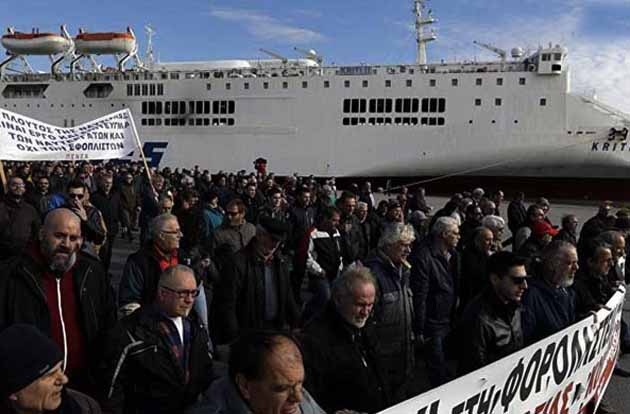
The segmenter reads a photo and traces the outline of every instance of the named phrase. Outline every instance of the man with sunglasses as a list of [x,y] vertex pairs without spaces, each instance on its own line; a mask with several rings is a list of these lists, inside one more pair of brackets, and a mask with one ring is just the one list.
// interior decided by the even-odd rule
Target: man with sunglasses
[[229,343],[246,329],[277,329],[296,328],[299,317],[299,310],[295,302],[290,281],[288,261],[280,252],[282,244],[287,236],[288,228],[286,224],[266,216],[262,216],[256,230],[256,235],[248,246],[226,260],[222,278],[215,297],[216,311],[217,335],[220,343]]
[[101,213],[98,209],[91,204],[89,200],[89,193],[85,184],[79,180],[73,180],[68,184],[66,194],[66,206],[76,214],[81,220],[81,232],[83,236],[83,243],[81,250],[97,260],[101,260],[98,255],[100,248],[105,241],[107,233],[107,229]]
[[152,303],[141,308],[127,317],[122,319],[108,337],[103,367],[101,374],[103,394],[101,400],[106,413],[173,414],[181,413],[197,401],[199,396],[209,385],[212,377],[212,358],[210,341],[207,332],[192,310],[195,299],[200,293],[193,270],[185,265],[174,265],[161,272]]
[[465,308],[458,332],[459,355],[460,359],[458,370],[462,375],[487,365],[519,350],[524,347],[520,305],[522,297],[528,286],[528,277],[525,267],[525,259],[521,258],[510,252],[502,251],[489,257],[487,264],[487,272],[490,284],[482,293],[474,298],[469,305]]

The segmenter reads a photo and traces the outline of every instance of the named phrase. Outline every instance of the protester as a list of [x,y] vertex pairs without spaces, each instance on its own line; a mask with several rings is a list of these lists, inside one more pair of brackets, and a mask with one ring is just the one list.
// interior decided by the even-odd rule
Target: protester
[[368,413],[377,412],[389,406],[387,391],[383,378],[383,369],[377,357],[376,342],[373,324],[368,321],[375,303],[377,281],[366,267],[351,267],[333,282],[331,299],[326,310],[305,326],[302,340],[306,370],[306,385],[326,412],[334,412],[345,409]]
[[9,179],[8,184],[8,192],[0,202],[0,260],[4,260],[20,255],[29,242],[37,239],[40,226],[40,216],[37,210],[31,205],[24,201],[25,187],[24,179],[14,176]]
[[198,401],[199,396],[210,384],[212,377],[212,349],[206,329],[191,311],[195,298],[199,293],[193,270],[183,265],[174,265],[161,273],[152,303],[141,308],[120,321],[108,337],[101,375],[103,393],[101,402],[107,413],[168,414],[181,413]]
[[461,255],[461,271],[460,306],[465,306],[470,300],[489,287],[490,280],[487,271],[487,263],[490,256],[494,253],[493,248],[494,235],[490,229],[483,227],[478,227],[472,238],[472,242],[466,247]]
[[555,241],[564,241],[569,243],[577,247],[577,230],[579,223],[576,215],[572,214],[567,214],[562,217],[561,224],[561,228],[558,233],[553,239]]
[[262,216],[256,230],[256,235],[248,245],[226,261],[216,297],[216,324],[220,343],[230,343],[244,331],[254,329],[288,329],[298,327],[299,310],[295,302],[290,282],[288,261],[280,252],[280,246],[287,236],[287,226],[278,220]]
[[402,401],[412,393],[411,383],[415,373],[415,348],[413,328],[413,309],[412,296],[409,278],[411,266],[407,260],[414,240],[414,232],[413,227],[400,223],[387,226],[379,240],[377,250],[366,260],[365,264],[372,272],[377,282],[377,290],[378,294],[374,310],[375,330],[377,336],[380,340],[378,355],[384,368],[385,381],[393,403]]
[[[245,221],[246,209],[245,205],[241,199],[236,198],[230,201],[226,206],[226,210],[224,223],[218,228],[214,232],[210,250],[213,255],[217,250],[231,254],[233,254],[245,248],[256,234],[256,228],[254,224]],[[217,257],[216,253],[213,257]]]
[[458,334],[459,364],[458,369],[460,376],[482,367],[507,356],[523,348],[524,344],[520,305],[523,294],[527,288],[528,275],[525,269],[525,261],[510,252],[498,252],[488,259],[489,286],[468,305],[462,313],[463,317],[459,324],[461,330]]
[[118,192],[113,190],[113,175],[108,173],[103,173],[97,178],[98,191],[92,194],[91,201],[95,207],[99,209],[102,214],[107,231],[107,236],[105,242],[99,251],[99,255],[104,268],[107,272],[110,266],[114,241],[119,231],[119,226],[121,214],[120,200],[120,196]]
[[96,260],[100,260],[99,251],[106,239],[107,233],[107,228],[101,212],[89,202],[89,192],[83,182],[79,180],[74,180],[69,182],[65,196],[67,200],[65,204],[67,208],[73,211],[81,220],[81,231],[83,242],[81,250]]
[[306,254],[306,268],[309,279],[309,290],[312,295],[310,301],[306,304],[303,317],[306,322],[325,308],[326,304],[330,297],[330,284],[338,277],[344,266],[342,254],[341,237],[338,229],[341,215],[340,211],[334,207],[328,207],[320,211],[316,225],[310,233],[308,239],[308,248]]
[[552,243],[544,249],[542,260],[542,272],[538,278],[532,278],[529,282],[529,287],[523,298],[523,313],[522,320],[524,337],[526,346],[549,336],[567,327],[576,320],[575,290],[569,288],[573,285],[576,272],[579,268],[576,248],[569,243],[558,241]]
[[32,324],[52,339],[63,352],[63,368],[73,387],[84,391],[94,385],[94,369],[103,356],[102,350],[104,334],[114,325],[116,318],[114,297],[112,289],[101,265],[97,262],[79,253],[82,244],[80,220],[71,210],[62,208],[49,212],[44,222],[39,241],[34,243],[16,260],[2,264],[0,283],[0,328],[17,323]]
[[101,414],[100,406],[94,400],[86,395],[67,388],[68,378],[63,370],[63,355],[56,344],[31,325],[15,324],[0,333],[0,371],[2,375],[0,379],[0,412],[7,414],[43,414],[53,412],[57,414]]
[[200,404],[189,414],[250,414],[254,413],[267,414],[283,413],[292,414],[326,414],[304,387],[305,375],[302,353],[296,339],[287,333],[263,331],[252,331],[240,337],[231,347],[228,375],[214,381]]

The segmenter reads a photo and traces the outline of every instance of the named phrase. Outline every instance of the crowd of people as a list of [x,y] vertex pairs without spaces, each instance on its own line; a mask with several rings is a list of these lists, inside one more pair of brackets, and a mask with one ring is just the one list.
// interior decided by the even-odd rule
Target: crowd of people
[[[577,216],[568,213],[557,226],[549,220],[550,201],[540,197],[527,206],[524,193],[515,193],[506,210],[503,191],[486,194],[482,188],[456,194],[441,208],[430,207],[423,188],[403,189],[394,195],[375,193],[369,181],[338,190],[334,179],[293,176],[279,178],[265,171],[211,174],[198,168],[147,170],[137,163],[80,163],[6,163],[8,182],[0,206],[0,411],[11,413],[114,413],[118,414],[191,413],[374,413],[491,363],[567,327],[601,308],[628,278],[626,237],[630,234],[630,212],[620,208],[614,216],[612,203],[605,201],[580,230]],[[122,274],[111,271],[112,251],[118,238],[139,246],[126,260]],[[630,334],[624,322],[620,342],[622,352],[630,351]],[[599,413],[615,412],[603,403]],[[615,372],[630,377],[620,366]]]

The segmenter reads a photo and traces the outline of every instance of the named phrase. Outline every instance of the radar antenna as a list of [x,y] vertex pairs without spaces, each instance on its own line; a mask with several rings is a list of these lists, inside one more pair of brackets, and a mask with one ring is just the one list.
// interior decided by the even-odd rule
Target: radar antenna
[[435,32],[432,29],[431,32],[425,35],[424,27],[434,23],[438,20],[432,17],[432,11],[428,10],[426,18],[423,14],[426,7],[426,0],[414,0],[415,28],[416,32],[417,52],[416,63],[419,65],[427,65],[427,59],[426,44],[437,39]]
[[321,56],[314,50],[313,49],[307,50],[296,47],[294,47],[294,50],[302,54],[308,59],[316,61],[320,66],[323,62],[323,57]]
[[506,62],[507,56],[507,51],[504,50],[496,47],[490,44],[488,44],[474,40],[473,39],[473,43],[496,54],[500,57],[501,61],[502,62]]
[[153,46],[153,37],[155,36],[156,32],[153,27],[149,23],[144,27],[147,38],[147,45],[145,55],[145,61],[148,67],[152,67],[155,62]]

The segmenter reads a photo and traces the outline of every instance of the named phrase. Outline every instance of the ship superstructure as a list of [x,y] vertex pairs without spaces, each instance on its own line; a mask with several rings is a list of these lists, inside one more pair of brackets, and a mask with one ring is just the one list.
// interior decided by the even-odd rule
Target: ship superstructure
[[[300,59],[289,59],[272,53],[272,58],[163,63],[139,59],[133,31],[99,34],[82,33],[73,39],[63,34],[49,39],[56,49],[37,50],[37,55],[50,50],[57,63],[49,73],[9,73],[7,65],[0,65],[0,107],[61,126],[73,126],[126,107],[132,111],[149,158],[162,166],[200,165],[213,170],[238,170],[258,157],[267,158],[274,172],[281,174],[303,173],[324,176],[433,176],[451,174],[587,177],[626,177],[630,153],[627,138],[630,117],[593,99],[571,94],[566,48],[551,44],[529,53],[515,47],[509,54],[491,45],[478,43],[500,55],[497,61],[479,62],[427,63],[426,44],[436,37],[428,28],[435,20],[425,9],[424,0],[415,0],[418,58],[413,64],[383,65],[325,66],[315,51],[305,51]],[[95,54],[116,54],[118,67],[107,70],[94,59]],[[22,60],[29,50],[20,49],[20,53],[10,54],[12,61]],[[69,70],[61,71],[59,60],[69,63]],[[80,46],[79,37],[89,42]],[[135,66],[125,68],[133,58]]]

